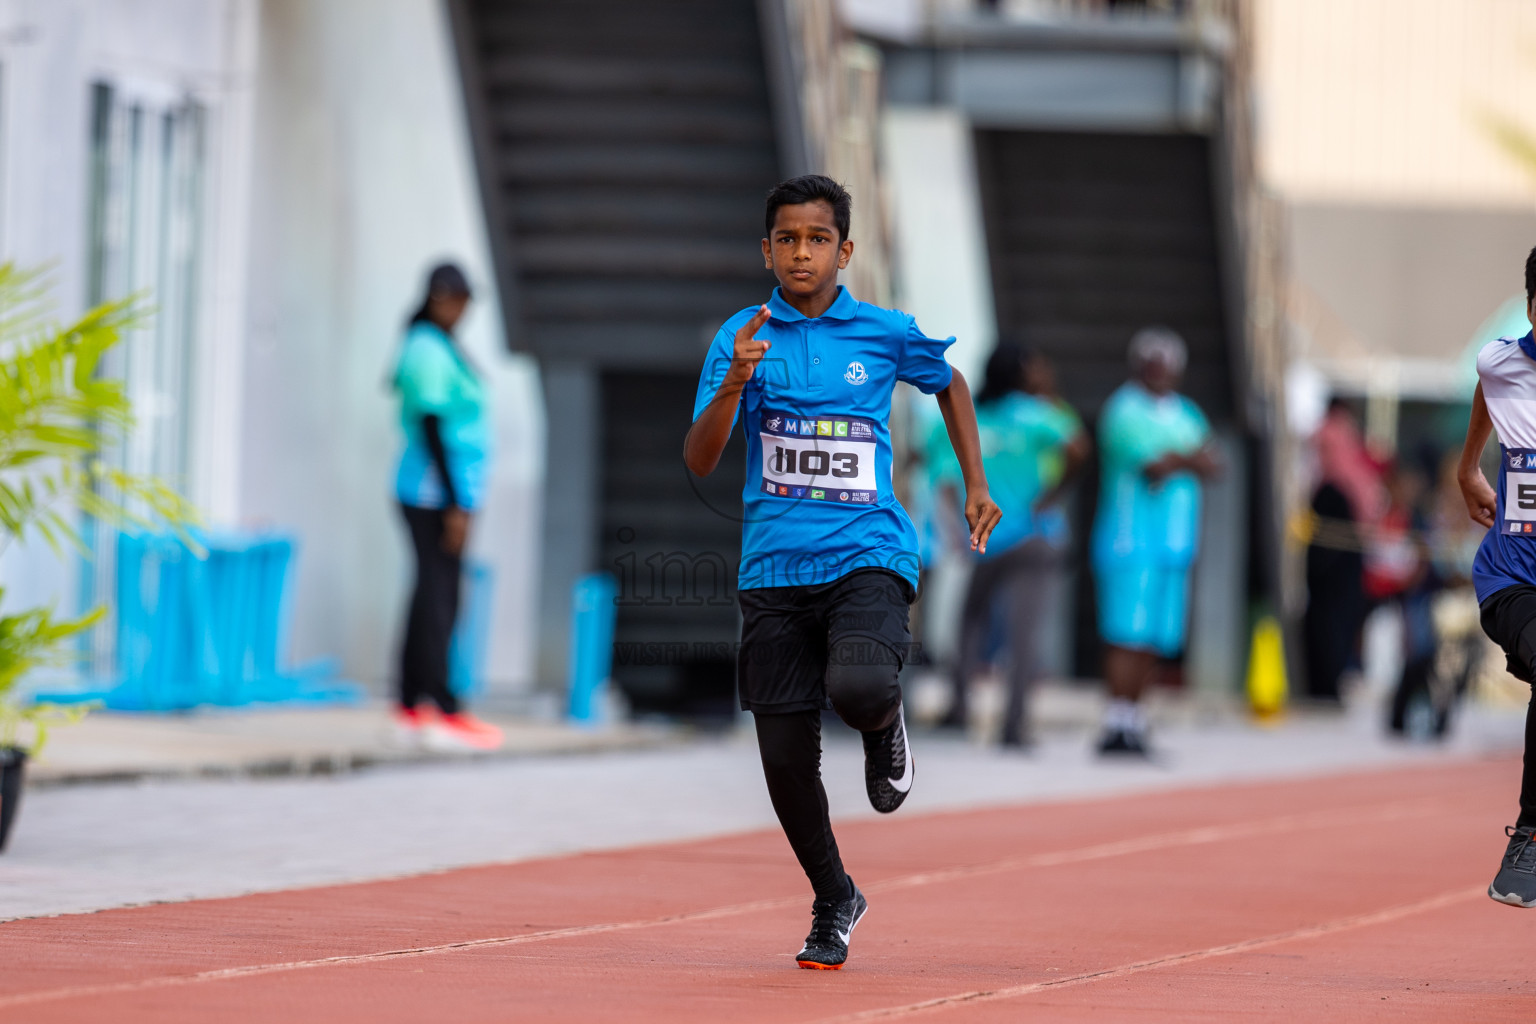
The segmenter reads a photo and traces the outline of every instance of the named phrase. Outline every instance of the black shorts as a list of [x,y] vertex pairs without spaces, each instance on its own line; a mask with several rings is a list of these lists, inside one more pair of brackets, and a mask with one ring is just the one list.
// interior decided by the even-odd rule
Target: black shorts
[[1505,588],[1491,595],[1480,604],[1480,620],[1484,632],[1503,649],[1506,655],[1507,670],[1517,678],[1528,683],[1536,682],[1536,586],[1520,584]]
[[742,709],[762,713],[783,713],[832,708],[824,682],[830,650],[836,645],[843,656],[856,657],[872,643],[895,653],[898,666],[906,660],[912,642],[908,624],[909,605],[916,595],[910,583],[901,576],[883,569],[862,569],[822,584],[744,589],[738,592],[743,619],[737,676]]

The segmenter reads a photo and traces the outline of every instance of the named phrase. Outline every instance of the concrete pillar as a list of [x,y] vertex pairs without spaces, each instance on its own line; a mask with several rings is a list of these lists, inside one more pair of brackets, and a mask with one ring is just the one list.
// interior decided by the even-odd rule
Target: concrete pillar
[[597,369],[589,364],[545,361],[541,368],[547,423],[546,455],[540,552],[540,593],[537,680],[540,689],[555,690],[565,687],[569,652],[572,587],[579,576],[594,569],[601,465],[601,394]]

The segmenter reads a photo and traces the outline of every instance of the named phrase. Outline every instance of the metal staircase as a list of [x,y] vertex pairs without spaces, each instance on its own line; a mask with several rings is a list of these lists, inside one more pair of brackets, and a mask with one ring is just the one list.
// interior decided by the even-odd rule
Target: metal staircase
[[1216,220],[1218,197],[1212,184],[1211,138],[1202,135],[1021,131],[979,131],[976,143],[1000,334],[1036,348],[1055,363],[1065,397],[1090,416],[1126,377],[1126,344],[1136,329],[1160,323],[1178,330],[1190,347],[1190,365],[1183,389],[1212,417],[1223,420],[1233,412],[1233,389],[1223,275]]
[[727,650],[737,631],[734,604],[705,593],[697,605],[679,582],[713,570],[684,571],[683,564],[726,564],[725,598],[732,598],[739,547],[742,450],[733,446],[699,498],[686,477],[680,454],[702,357],[717,325],[741,307],[763,301],[773,283],[758,254],[763,193],[782,175],[759,7],[753,0],[455,0],[451,5],[510,343],[541,362],[549,426],[541,674],[545,684],[561,684],[570,584],[579,573],[598,567],[620,576],[621,600],[616,639],[620,653],[651,643],[643,664],[616,664],[616,676],[636,705],[661,710],[729,709],[735,671]]

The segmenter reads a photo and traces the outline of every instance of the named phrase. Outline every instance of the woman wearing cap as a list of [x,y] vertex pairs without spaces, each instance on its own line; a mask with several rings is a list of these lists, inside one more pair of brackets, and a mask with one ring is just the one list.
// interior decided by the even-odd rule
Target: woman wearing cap
[[490,750],[501,744],[501,731],[465,712],[449,685],[449,651],[459,606],[463,554],[474,511],[482,499],[489,452],[490,429],[485,385],[452,334],[472,296],[466,277],[457,266],[447,262],[431,270],[424,299],[409,320],[392,384],[400,399],[404,445],[396,480],[396,492],[413,544],[416,572],[401,657],[396,725],[402,737],[428,744]]

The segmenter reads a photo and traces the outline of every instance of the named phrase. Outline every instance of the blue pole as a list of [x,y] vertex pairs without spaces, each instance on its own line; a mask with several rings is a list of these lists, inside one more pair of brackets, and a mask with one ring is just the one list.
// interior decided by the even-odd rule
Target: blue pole
[[601,717],[599,696],[610,675],[616,610],[617,582],[609,573],[594,573],[579,578],[573,589],[569,691],[569,718],[576,723],[598,724]]

